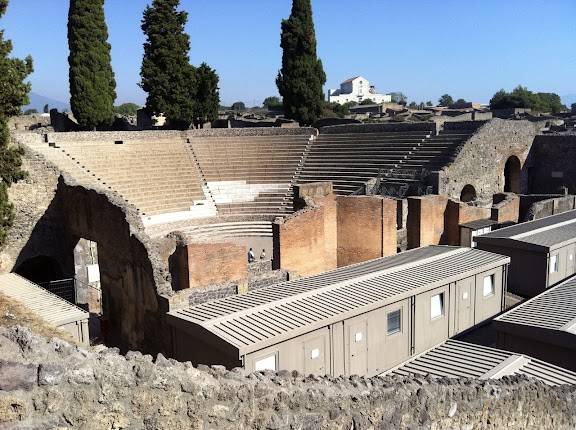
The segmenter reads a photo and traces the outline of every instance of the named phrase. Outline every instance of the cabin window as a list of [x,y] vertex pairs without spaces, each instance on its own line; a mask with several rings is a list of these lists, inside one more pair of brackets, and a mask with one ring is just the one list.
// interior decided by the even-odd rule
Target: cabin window
[[276,371],[277,369],[277,354],[273,354],[259,359],[255,361],[254,370],[256,371],[260,371],[269,370]]
[[319,348],[315,348],[313,349],[312,349],[310,354],[311,358],[312,359],[316,359],[320,357],[320,350]]
[[550,262],[549,273],[554,273],[558,272],[558,255],[552,255],[550,258]]
[[491,296],[495,294],[495,289],[494,274],[487,276],[484,277],[483,284],[483,297],[487,297]]
[[400,310],[396,310],[387,314],[387,334],[390,335],[397,333],[401,331],[401,312]]
[[440,293],[435,295],[431,297],[431,319],[439,318],[440,317],[444,315],[444,293]]

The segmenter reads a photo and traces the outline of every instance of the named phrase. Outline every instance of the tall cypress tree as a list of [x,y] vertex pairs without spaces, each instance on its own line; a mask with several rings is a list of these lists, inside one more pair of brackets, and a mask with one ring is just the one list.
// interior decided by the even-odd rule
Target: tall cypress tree
[[218,84],[219,82],[219,78],[216,72],[205,63],[202,63],[196,70],[196,76],[197,82],[195,116],[197,123],[201,125],[206,122],[212,122],[217,118],[219,105],[220,101]]
[[[13,206],[8,200],[8,187],[13,183],[23,178],[25,174],[21,169],[21,159],[22,151],[18,148],[9,146],[9,133],[7,123],[8,118],[20,113],[20,107],[28,103],[28,94],[31,88],[30,84],[24,81],[33,72],[32,58],[28,57],[24,60],[11,58],[12,44],[10,40],[4,40],[4,32],[0,30],[0,245],[3,245],[6,237],[7,231],[12,224],[14,219]],[[8,0],[0,0],[0,18],[5,14],[8,4]]]
[[144,56],[141,71],[141,86],[147,94],[146,108],[150,113],[157,114],[163,113],[166,117],[170,127],[181,128],[189,126],[194,121],[196,88],[195,70],[190,64],[189,56],[190,40],[184,29],[188,16],[186,12],[177,10],[180,0],[153,0],[152,5],[145,8],[142,23],[142,29],[146,37],[146,41],[144,45]]
[[326,76],[324,72],[321,60],[317,57],[316,48],[316,39],[310,0],[293,0],[291,15],[288,19],[282,21],[281,46],[283,50],[282,67],[278,75],[276,82],[280,93],[283,98],[283,104],[286,116],[296,120],[302,124],[309,125],[316,121],[321,116],[324,105],[324,99],[323,86],[326,81]]
[[108,32],[103,8],[105,0],[70,0],[70,4],[68,20],[69,68],[69,78],[71,98],[71,109],[80,126],[88,129],[111,124],[113,120],[116,82],[111,65],[111,47],[108,41]]

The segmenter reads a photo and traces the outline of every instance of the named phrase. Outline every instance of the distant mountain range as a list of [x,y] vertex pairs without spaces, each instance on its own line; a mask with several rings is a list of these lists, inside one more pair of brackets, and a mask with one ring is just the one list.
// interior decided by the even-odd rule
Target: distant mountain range
[[572,106],[571,105],[571,104],[576,103],[576,94],[569,94],[561,97],[563,103],[568,107]]
[[23,107],[22,110],[23,112],[29,109],[35,109],[39,112],[42,112],[45,105],[48,104],[51,109],[55,108],[61,111],[65,109],[70,109],[69,104],[64,102],[49,98],[33,92],[31,92],[29,96],[30,102],[28,105]]

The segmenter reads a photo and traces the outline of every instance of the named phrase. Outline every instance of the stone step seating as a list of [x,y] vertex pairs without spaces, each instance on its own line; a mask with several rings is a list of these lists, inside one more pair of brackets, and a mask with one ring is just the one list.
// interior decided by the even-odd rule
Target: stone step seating
[[56,142],[56,151],[61,151],[82,169],[119,194],[127,201],[135,205],[144,217],[176,212],[191,212],[196,203],[206,203],[206,197],[203,191],[199,175],[182,138],[174,136],[173,138],[153,141],[126,140],[121,145],[108,142]]
[[[462,141],[468,138],[471,134],[463,133],[444,135],[431,135],[425,132],[421,133],[398,133],[396,135],[385,133],[364,133],[340,135],[320,135],[311,148],[304,167],[298,178],[298,183],[307,183],[321,181],[331,181],[336,194],[349,194],[361,187],[370,179],[378,176],[379,172],[384,172],[383,180],[410,183],[417,181],[414,177],[414,171],[425,169],[429,171],[438,170],[451,161],[452,154]],[[409,172],[404,175],[403,170]]]
[[310,141],[310,135],[289,135],[287,136],[255,136],[191,138],[189,146],[197,161],[204,180],[217,206],[219,213],[223,215],[265,215],[269,216],[285,214],[285,199]]
[[204,240],[214,240],[238,237],[272,237],[272,223],[269,221],[231,221],[229,222],[222,222],[204,225],[189,225],[189,223],[176,223],[147,227],[146,231],[152,237],[161,237],[173,231],[179,231],[191,239]]

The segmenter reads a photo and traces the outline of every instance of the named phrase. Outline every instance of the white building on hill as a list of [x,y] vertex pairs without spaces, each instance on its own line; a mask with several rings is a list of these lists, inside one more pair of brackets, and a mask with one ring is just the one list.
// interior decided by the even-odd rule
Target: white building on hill
[[344,104],[350,102],[354,102],[359,103],[366,99],[372,100],[376,104],[392,102],[390,94],[378,94],[373,86],[371,86],[368,80],[361,76],[356,76],[341,83],[340,89],[330,89],[328,95],[328,101],[331,103],[335,102],[340,104]]

